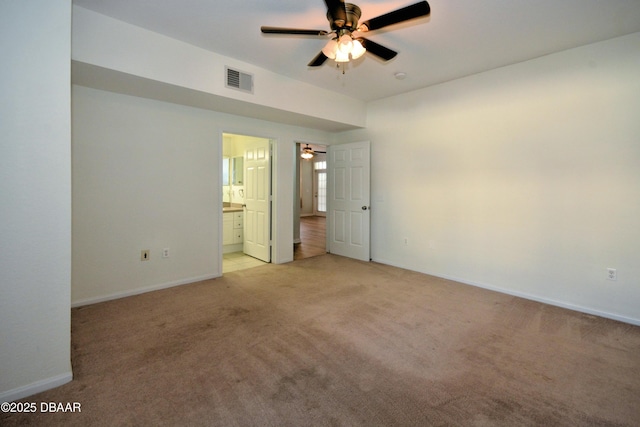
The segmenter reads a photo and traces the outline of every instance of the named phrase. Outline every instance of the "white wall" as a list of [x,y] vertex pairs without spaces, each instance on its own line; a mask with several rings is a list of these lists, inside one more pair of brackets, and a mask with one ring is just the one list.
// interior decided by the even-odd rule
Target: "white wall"
[[[222,198],[221,191],[222,132],[270,138],[276,142],[273,179],[276,199],[273,213],[276,244],[272,258],[276,264],[293,260],[293,233],[294,141],[302,139],[325,140],[329,137],[323,132],[251,119],[73,85],[73,268],[72,303],[78,305],[128,295],[220,275]],[[141,249],[151,249],[150,261],[140,261]],[[163,259],[160,254],[164,247],[170,248],[171,257]]]
[[[640,78],[640,33],[582,47],[369,104],[367,129],[340,134],[341,141],[372,140],[372,253],[374,260],[629,321],[640,324]],[[606,267],[618,268],[618,281],[606,281]]]
[[305,216],[313,215],[313,160],[300,160],[300,183],[301,187],[300,196],[301,200],[300,207],[300,215]]
[[71,1],[32,0],[28,2],[8,1],[0,5],[0,49],[3,58],[0,76],[2,99],[0,106],[0,377],[0,402],[13,400],[71,381],[70,343],[71,184],[70,175],[70,49]]
[[[217,246],[218,230],[216,220],[219,216],[216,195],[220,195],[219,176],[221,163],[217,125],[206,111],[73,86],[73,270],[72,302],[76,303],[145,288],[165,286],[219,276],[220,271]],[[151,250],[149,261],[139,261],[142,249]],[[161,258],[162,248],[170,248],[170,258]]]
[[[255,66],[131,25],[80,7],[73,6],[73,60],[147,79],[228,99],[227,105],[236,100],[246,102],[245,110],[249,111],[251,104],[269,107],[274,111],[281,111],[283,117],[290,116],[300,118],[304,116],[318,118],[351,126],[363,126],[365,122],[365,103],[361,101],[285,77]],[[254,75],[254,91],[250,94],[225,87],[225,65]],[[225,102],[220,102],[218,107],[225,108]],[[342,109],[336,109],[335,105],[340,105]]]

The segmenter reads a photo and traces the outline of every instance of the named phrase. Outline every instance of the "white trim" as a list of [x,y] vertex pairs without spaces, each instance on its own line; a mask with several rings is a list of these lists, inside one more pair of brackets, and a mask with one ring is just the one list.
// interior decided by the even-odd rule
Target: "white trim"
[[223,245],[223,255],[228,253],[241,252],[243,251],[243,243],[236,243],[238,244]]
[[17,400],[42,392],[58,387],[72,381],[73,377],[72,372],[69,371],[62,374],[42,380],[20,387],[0,393],[0,402],[11,402]]
[[105,296],[86,299],[72,302],[71,307],[73,308],[112,300],[159,290],[192,283],[218,278],[222,276],[221,274],[215,274],[184,279],[177,281],[160,284],[111,294]]
[[[497,292],[522,298],[583,313],[610,319],[638,326],[640,326],[640,319],[633,318],[619,315],[569,303],[555,300],[523,292],[516,291],[482,283],[467,280],[451,276],[434,274],[426,271],[416,270],[411,270],[421,273],[448,280]],[[372,260],[375,262],[409,270],[407,267],[385,260]]]

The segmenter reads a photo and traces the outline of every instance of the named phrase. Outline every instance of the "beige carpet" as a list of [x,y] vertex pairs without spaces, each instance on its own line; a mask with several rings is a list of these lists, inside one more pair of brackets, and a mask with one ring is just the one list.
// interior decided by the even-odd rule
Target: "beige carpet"
[[284,265],[269,265],[231,273],[222,278],[75,309],[71,312],[74,382],[23,400],[27,402],[81,402],[82,413],[0,415],[0,425],[77,426],[111,425],[270,426],[640,426],[640,328],[378,264],[360,262],[326,254]]

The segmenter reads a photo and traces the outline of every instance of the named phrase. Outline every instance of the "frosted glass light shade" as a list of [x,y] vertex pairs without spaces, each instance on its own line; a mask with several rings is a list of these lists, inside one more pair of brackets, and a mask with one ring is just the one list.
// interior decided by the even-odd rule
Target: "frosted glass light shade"
[[351,37],[347,34],[343,34],[340,38],[338,46],[338,50],[343,53],[350,53],[353,47],[353,41]]
[[349,62],[349,54],[348,52],[346,53],[339,50],[336,53],[335,57],[335,61],[338,62]]
[[353,47],[351,51],[351,55],[352,59],[356,59],[362,56],[367,51],[359,40],[354,40],[353,43]]
[[335,39],[331,39],[325,46],[322,50],[322,52],[327,58],[331,59],[335,59],[336,55],[336,51],[338,50],[338,43]]

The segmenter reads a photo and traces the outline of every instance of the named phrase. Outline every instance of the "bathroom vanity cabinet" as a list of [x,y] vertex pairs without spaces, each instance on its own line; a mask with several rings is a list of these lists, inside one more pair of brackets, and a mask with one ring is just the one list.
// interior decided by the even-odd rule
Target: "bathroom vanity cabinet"
[[229,212],[223,212],[223,244],[225,253],[232,252],[241,251],[243,242],[243,211],[233,211]]

